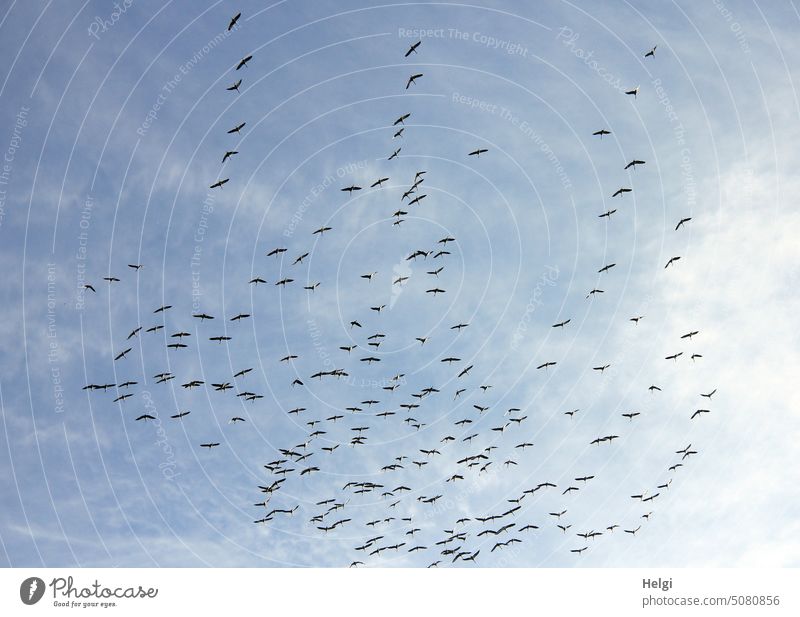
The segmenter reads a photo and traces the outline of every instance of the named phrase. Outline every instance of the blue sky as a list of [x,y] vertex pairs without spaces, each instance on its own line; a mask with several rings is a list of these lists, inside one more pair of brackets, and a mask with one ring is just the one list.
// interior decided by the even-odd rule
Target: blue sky
[[[5,566],[346,566],[356,559],[372,566],[453,565],[436,544],[451,530],[467,533],[462,549],[481,556],[460,566],[637,567],[680,566],[798,566],[798,468],[792,456],[798,437],[797,248],[797,117],[798,9],[791,3],[522,3],[216,2],[188,3],[133,1],[126,4],[10,2],[0,12],[2,147],[0,250],[7,275],[0,291],[7,316],[0,322],[3,494],[0,559]],[[321,429],[265,510],[258,487],[279,479],[262,466],[304,443]],[[328,498],[347,505],[322,520],[351,519],[327,534],[310,522]],[[473,519],[506,512],[523,492],[544,481],[558,484],[522,498],[520,511],[485,526]],[[484,473],[456,462],[489,447],[492,464]],[[192,379],[236,384],[229,392],[179,387]],[[400,199],[421,169],[426,171],[416,206]],[[478,533],[514,522],[501,538],[524,541],[491,551],[498,537]],[[353,548],[380,534],[374,547],[407,544],[371,557]],[[130,389],[84,392],[85,383],[120,383],[138,381]],[[386,486],[366,495],[341,489],[350,480]],[[411,252],[439,250],[446,236],[448,255],[407,260]],[[313,373],[338,368],[349,378],[310,379]],[[670,473],[688,443],[699,453]],[[254,525],[272,508],[298,510]],[[365,444],[352,447],[353,428],[364,426]],[[660,496],[647,504],[629,497],[643,491]],[[264,395],[251,403],[234,396],[243,390]],[[158,385],[152,376],[168,370],[176,379]],[[441,391],[418,400],[410,396],[429,386]],[[383,390],[395,374],[405,374],[395,391]],[[167,350],[182,330],[186,349]],[[386,335],[377,351],[367,346],[375,333]],[[401,138],[392,122],[409,112]],[[549,513],[564,510],[565,533]],[[587,542],[576,534],[594,530],[605,534]],[[397,208],[409,211],[401,225],[392,225]],[[595,446],[590,441],[612,433],[619,439]],[[402,455],[404,469],[380,472]],[[243,17],[230,33],[227,21],[240,10]],[[401,484],[413,490],[380,497]],[[239,94],[225,89],[241,77]]]

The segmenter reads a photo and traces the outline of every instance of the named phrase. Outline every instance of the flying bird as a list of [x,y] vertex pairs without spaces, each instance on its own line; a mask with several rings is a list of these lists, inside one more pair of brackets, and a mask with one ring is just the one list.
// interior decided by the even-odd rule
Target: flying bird
[[253,57],[252,55],[248,55],[240,61],[237,65],[235,70],[238,70],[242,68],[247,66],[247,64]]
[[410,86],[411,84],[415,83],[417,79],[423,76],[423,75],[424,74],[421,73],[417,74],[412,74],[408,79],[405,89],[407,90]]
[[630,162],[623,168],[626,170],[632,167],[635,171],[636,165],[644,165],[646,161],[635,159]]
[[406,53],[404,57],[408,57],[411,53],[417,53],[417,49],[420,45],[421,44],[421,40],[420,40],[410,46]]
[[140,330],[141,332],[142,328],[143,327],[139,327],[135,329],[128,335],[127,340],[137,335]]

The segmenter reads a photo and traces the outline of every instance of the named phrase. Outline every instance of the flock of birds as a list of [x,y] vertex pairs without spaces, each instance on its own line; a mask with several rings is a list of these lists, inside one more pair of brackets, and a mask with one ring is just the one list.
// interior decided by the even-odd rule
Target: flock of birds
[[[670,488],[674,474],[699,452],[690,444],[676,449],[674,463],[646,490],[630,496],[643,507],[637,519],[621,522],[609,520],[604,527],[580,529],[570,515],[570,500],[597,476],[589,472],[570,478],[542,478],[487,512],[449,512],[447,508],[437,510],[458,484],[531,466],[537,449],[525,431],[532,422],[523,405],[494,410],[491,384],[477,382],[471,377],[476,365],[451,355],[438,360],[452,370],[452,392],[430,384],[405,392],[416,375],[398,374],[381,378],[374,394],[354,400],[341,410],[319,415],[311,409],[313,402],[285,410],[304,436],[278,447],[262,464],[263,481],[254,488],[255,525],[267,525],[284,517],[303,516],[310,533],[333,534],[345,528],[353,542],[353,556],[342,561],[354,566],[377,562],[382,556],[421,552],[429,556],[429,567],[479,561],[482,554],[503,551],[541,533],[573,534],[578,541],[567,550],[578,556],[597,544],[596,539],[616,532],[634,536],[653,514],[651,507]],[[348,344],[340,346],[341,367],[310,371],[306,377],[297,372],[298,355],[289,351],[275,363],[286,366],[293,392],[303,392],[309,382],[324,382],[331,387],[361,369],[372,373],[380,369],[381,347],[392,333],[366,330],[373,323],[385,324],[386,304],[378,299],[351,316]],[[341,455],[366,447],[377,424],[389,422],[400,439],[379,445],[386,461],[372,472],[381,482],[355,479],[331,488],[329,493],[300,503],[288,502],[281,494],[288,485],[293,496],[303,493],[305,477],[328,472],[335,479]],[[370,189],[399,193],[399,206],[388,219],[398,228],[412,209],[423,207],[427,171],[419,170],[405,183],[390,184],[389,171],[368,184]],[[438,240],[435,248],[409,248],[407,261],[427,260],[425,294],[435,297],[446,293],[449,247],[458,240],[448,235]],[[183,376],[180,385],[183,389],[205,388],[254,403],[265,397],[248,384],[254,367],[243,364],[241,370],[208,383],[193,376]],[[290,247],[278,246],[264,252],[280,269],[272,281],[257,275],[248,284],[292,288],[311,252],[302,248],[286,258]],[[134,348],[132,340],[164,330],[171,305],[155,307],[153,325],[136,325],[112,353],[114,363],[122,364]],[[254,317],[243,312],[225,318],[197,311],[192,316],[207,333],[209,342],[228,343],[233,339],[232,326],[214,327],[221,321],[233,324]],[[83,390],[114,392],[113,402],[123,406],[139,380],[127,379],[120,383],[87,384]],[[589,446],[611,445],[642,413],[622,412],[619,431],[594,437]],[[184,330],[162,332],[168,349],[177,351],[188,348],[193,334]],[[392,140],[404,139],[409,111],[386,124]],[[211,451],[236,438],[211,434],[197,446]],[[537,496],[548,492],[561,506],[535,512]],[[453,520],[445,529],[433,529],[425,509]],[[453,323],[445,337],[468,336],[470,323]],[[162,385],[178,378],[171,371],[154,374],[155,383]],[[189,410],[178,410],[169,417],[176,422],[192,422]],[[555,369],[558,360],[546,357],[537,363],[537,370]],[[237,144],[222,154],[223,167],[240,153]],[[359,275],[366,287],[379,278],[378,270]],[[411,73],[404,86],[407,90],[424,78],[423,73]],[[251,416],[248,411],[230,418],[230,424],[246,424]],[[476,159],[490,152],[485,146],[463,151]],[[675,342],[691,343],[701,332],[692,329]],[[415,337],[414,348],[423,353],[429,335]],[[157,420],[150,410],[134,418],[137,423]],[[365,187],[352,184],[340,188],[351,197]],[[686,353],[681,349],[665,356],[666,361],[678,362]],[[237,72],[247,67],[254,57],[248,54],[234,67]],[[618,265],[609,262],[598,270],[599,280]],[[407,285],[409,277],[400,275],[391,280],[392,287]],[[689,414],[692,421],[711,411],[704,406]],[[335,231],[324,224],[312,232],[316,237]],[[322,282],[306,281],[302,289],[313,293]],[[633,189],[622,186],[612,197],[621,200]],[[571,318],[552,323],[553,329],[568,329]],[[243,79],[238,79],[226,89],[239,95]],[[634,157],[624,170],[646,165],[645,161]],[[238,136],[247,123],[239,122],[227,133]],[[406,58],[419,52],[420,40],[405,51]],[[227,177],[212,182],[211,189],[220,188],[231,180]],[[401,146],[386,156],[387,164],[400,156]],[[618,210],[614,207],[598,216],[609,221]],[[686,215],[675,225],[676,232],[693,219]],[[606,292],[596,286],[587,293],[587,299]],[[227,30],[235,28],[242,13],[232,17]],[[663,268],[674,266],[682,257],[672,256]],[[612,132],[603,128],[593,133],[601,139]],[[645,316],[637,315],[629,319],[635,328]],[[111,274],[103,279],[111,285],[121,281]],[[611,364],[603,364],[592,369],[602,374]],[[699,396],[710,402],[716,389]],[[654,395],[662,389],[654,384],[647,389]],[[357,343],[353,333],[368,332]],[[692,362],[703,357],[698,353],[690,353]],[[570,420],[579,411],[563,412]],[[639,87],[625,93],[638,97]],[[128,264],[138,274],[141,264]],[[401,444],[405,451],[389,452]],[[655,57],[655,47],[644,56]]]

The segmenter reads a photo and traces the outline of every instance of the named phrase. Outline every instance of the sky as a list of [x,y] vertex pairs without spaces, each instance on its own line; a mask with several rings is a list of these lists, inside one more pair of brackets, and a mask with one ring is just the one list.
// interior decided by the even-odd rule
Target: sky
[[[4,567],[346,567],[355,561],[369,567],[702,567],[797,567],[800,563],[798,336],[798,191],[798,5],[790,2],[431,2],[297,1],[60,3],[5,1],[0,8],[0,150],[0,257],[4,266],[0,328],[1,487],[0,562]],[[381,485],[362,493],[348,482]],[[106,390],[83,389],[87,384],[118,384]],[[272,494],[258,490],[286,478]]]

